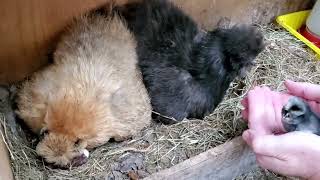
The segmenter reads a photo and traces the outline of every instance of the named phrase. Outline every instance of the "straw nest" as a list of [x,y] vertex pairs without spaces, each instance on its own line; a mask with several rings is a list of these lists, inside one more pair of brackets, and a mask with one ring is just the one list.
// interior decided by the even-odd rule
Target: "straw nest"
[[[261,27],[267,41],[268,45],[266,49],[257,59],[257,65],[248,75],[245,79],[236,80],[230,87],[227,95],[224,100],[215,111],[214,113],[203,120],[194,120],[184,121],[178,124],[167,126],[155,123],[132,140],[121,143],[109,143],[93,151],[89,162],[78,168],[66,170],[54,169],[46,165],[41,158],[37,157],[34,148],[36,144],[36,138],[25,132],[14,118],[10,109],[2,102],[1,124],[5,129],[1,131],[0,138],[4,139],[10,154],[12,168],[15,178],[23,180],[30,179],[34,180],[39,179],[103,179],[111,174],[114,163],[127,152],[137,152],[145,155],[144,162],[145,169],[147,173],[152,173],[172,166],[189,158],[227,141],[228,140],[240,135],[246,126],[241,120],[241,106],[240,101],[249,89],[256,85],[266,85],[275,90],[282,91],[284,88],[282,83],[286,79],[316,83],[320,84],[320,65],[315,60],[315,55],[302,43],[282,29],[272,25]],[[283,178],[264,171],[258,171],[250,174],[241,176],[237,179],[267,179],[272,178],[279,179]]]

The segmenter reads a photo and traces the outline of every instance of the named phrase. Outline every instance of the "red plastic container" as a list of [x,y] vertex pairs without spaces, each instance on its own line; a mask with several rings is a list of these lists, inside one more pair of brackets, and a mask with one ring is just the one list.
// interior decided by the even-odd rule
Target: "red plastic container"
[[318,47],[320,48],[320,36],[318,36],[310,31],[307,26],[303,26],[299,31],[299,33],[305,37],[307,39]]

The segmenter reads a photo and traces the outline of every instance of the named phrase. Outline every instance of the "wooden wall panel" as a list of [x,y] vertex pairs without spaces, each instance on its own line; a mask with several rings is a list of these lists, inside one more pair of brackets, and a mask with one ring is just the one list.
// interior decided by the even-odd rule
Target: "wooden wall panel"
[[240,23],[255,23],[264,24],[272,22],[276,16],[287,13],[311,8],[315,1],[316,0],[171,0],[183,9],[190,15],[203,27],[207,29],[211,29],[216,26],[216,25],[221,18],[225,18],[230,20],[231,24]]
[[[109,0],[15,0],[0,0],[0,84],[15,82],[22,79],[47,63],[46,55],[50,46],[57,35],[72,18],[86,11],[102,4]],[[247,22],[266,23],[271,21],[275,16],[280,14],[308,8],[312,0],[172,0],[194,18],[200,24],[205,28],[209,29],[213,28],[221,17],[225,17],[230,19],[232,23],[239,22]],[[119,1],[127,1],[125,0],[116,0]]]
[[46,64],[46,54],[50,43],[57,34],[72,18],[89,9],[99,5],[107,0],[26,0],[1,0],[0,3],[0,60],[0,83],[5,83],[23,79],[28,74],[36,70],[40,67]]

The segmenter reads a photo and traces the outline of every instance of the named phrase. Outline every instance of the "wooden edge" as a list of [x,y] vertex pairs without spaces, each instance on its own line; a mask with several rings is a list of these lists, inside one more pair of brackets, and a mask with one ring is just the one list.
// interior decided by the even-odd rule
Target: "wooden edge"
[[9,159],[9,155],[5,144],[3,140],[3,130],[1,126],[0,128],[0,132],[1,130],[0,137],[0,180],[13,180],[13,176],[11,168],[10,160]]
[[179,180],[177,179],[191,180],[195,179],[200,180],[216,179],[223,180],[228,180],[233,179],[238,176],[249,172],[256,169],[258,167],[256,163],[255,156],[251,150],[242,139],[240,136],[234,139],[223,144],[198,155],[187,160],[170,168],[151,175],[144,180],[160,180],[164,179],[169,180]]

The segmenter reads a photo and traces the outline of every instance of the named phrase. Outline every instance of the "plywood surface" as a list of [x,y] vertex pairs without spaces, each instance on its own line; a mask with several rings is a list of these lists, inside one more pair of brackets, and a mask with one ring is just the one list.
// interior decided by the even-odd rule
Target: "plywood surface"
[[[93,8],[101,5],[109,0],[30,0],[26,1],[16,0],[0,0],[0,7],[0,84],[15,82],[24,78],[47,63],[46,56],[50,47],[60,32],[71,19]],[[217,23],[222,18],[230,19],[231,23],[253,23],[265,23],[269,22],[277,15],[284,13],[310,8],[310,2],[314,0],[218,0],[171,0],[182,8],[185,12],[193,17],[199,24],[208,29],[212,29]],[[115,0],[118,1],[128,1],[126,0]]]
[[45,64],[47,63],[46,55],[51,42],[52,42],[58,33],[74,16],[77,16],[83,12],[99,5],[107,0],[29,0],[25,1],[17,0],[0,0],[0,40],[0,83],[14,81],[22,79],[28,74],[34,71]]
[[190,15],[200,24],[204,27],[208,29],[212,29],[218,22],[221,18],[225,18],[231,20],[231,24],[240,23],[254,23],[265,24],[273,21],[276,16],[287,13],[311,8],[314,3],[314,0],[171,0],[183,9]]

